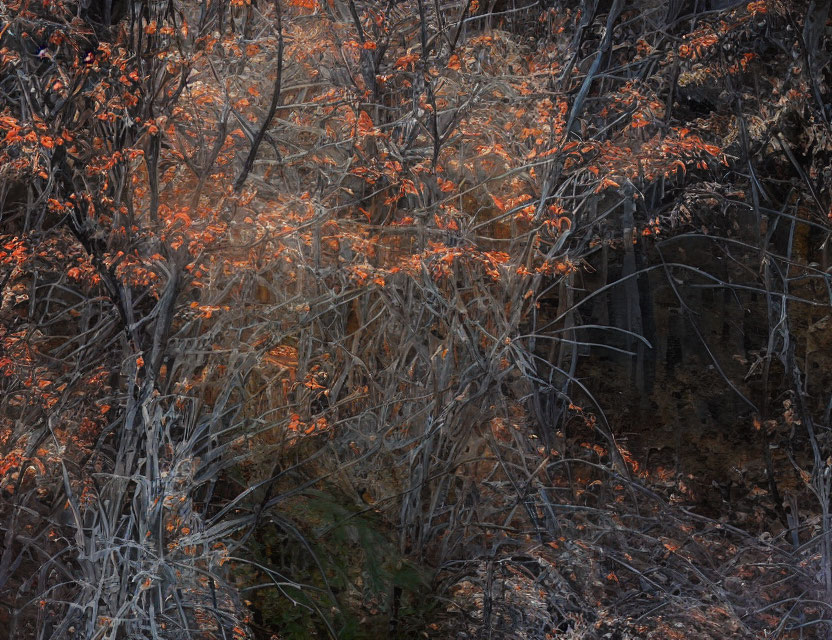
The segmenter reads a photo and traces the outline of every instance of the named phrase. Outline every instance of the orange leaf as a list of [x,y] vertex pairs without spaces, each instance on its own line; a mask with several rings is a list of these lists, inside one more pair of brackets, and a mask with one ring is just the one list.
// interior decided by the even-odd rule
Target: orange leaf
[[437,178],[437,182],[441,191],[445,193],[453,191],[456,187],[452,181],[441,178]]
[[363,136],[368,135],[372,135],[374,132],[374,126],[372,121],[369,115],[365,111],[361,111],[358,120],[358,133]]
[[397,69],[403,69],[409,66],[413,67],[414,63],[418,60],[418,55],[414,53],[411,53],[406,55],[399,58],[396,62],[394,66]]
[[594,192],[598,193],[609,187],[619,187],[620,185],[612,179],[608,178],[604,178]]

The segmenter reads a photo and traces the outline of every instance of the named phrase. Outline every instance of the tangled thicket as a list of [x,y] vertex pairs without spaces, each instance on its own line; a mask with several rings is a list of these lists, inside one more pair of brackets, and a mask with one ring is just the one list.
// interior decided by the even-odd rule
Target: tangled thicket
[[[827,637],[832,631],[832,457],[830,377],[821,353],[830,344],[830,45],[828,0],[729,2],[518,1],[196,0],[121,3],[108,0],[0,1],[0,475],[0,620],[15,638],[599,637],[666,638]],[[705,384],[727,390],[735,405],[735,425],[765,471],[743,498],[748,515],[700,513],[691,475],[651,465],[627,447],[615,417],[619,395],[656,399],[657,366],[671,370],[695,351]],[[674,308],[669,316],[654,313],[656,302]]]

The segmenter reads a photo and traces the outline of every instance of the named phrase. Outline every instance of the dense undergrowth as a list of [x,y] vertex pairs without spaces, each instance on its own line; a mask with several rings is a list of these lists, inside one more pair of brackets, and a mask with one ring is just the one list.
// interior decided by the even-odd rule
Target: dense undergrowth
[[677,638],[828,637],[832,597],[832,452],[828,363],[830,188],[829,2],[507,2],[193,1],[120,3],[41,0],[0,3],[0,286],[0,514],[0,620],[15,638]]

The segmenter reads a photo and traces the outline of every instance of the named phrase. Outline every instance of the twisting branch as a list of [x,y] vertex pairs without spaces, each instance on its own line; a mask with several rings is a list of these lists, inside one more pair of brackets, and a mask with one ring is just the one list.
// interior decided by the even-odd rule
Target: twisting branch
[[281,0],[275,0],[277,27],[278,35],[277,70],[269,110],[251,145],[251,147],[240,174],[234,184],[234,191],[240,193],[248,175],[253,167],[258,151],[281,101],[283,68],[284,46]]

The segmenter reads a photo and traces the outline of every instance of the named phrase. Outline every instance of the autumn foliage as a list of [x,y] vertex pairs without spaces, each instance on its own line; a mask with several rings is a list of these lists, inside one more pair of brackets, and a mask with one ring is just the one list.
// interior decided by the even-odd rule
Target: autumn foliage
[[[496,637],[757,637],[825,627],[832,590],[829,503],[829,402],[826,378],[806,372],[830,304],[828,267],[830,130],[827,16],[819,3],[749,2],[703,12],[684,3],[563,2],[512,3],[323,0],[138,2],[23,0],[0,5],[0,525],[0,619],[18,638],[470,637],[492,627]],[[656,279],[702,342],[715,383],[735,391],[768,470],[757,519],[730,524],[698,513],[690,476],[654,465],[626,442],[593,363],[602,352],[633,393],[652,399],[657,349],[672,361],[649,309]],[[763,338],[727,364],[711,351],[689,292],[724,290],[761,316]],[[695,260],[718,253],[726,259],[717,270]],[[776,453],[779,430],[790,431],[787,455]],[[784,467],[799,480],[780,493]]]

